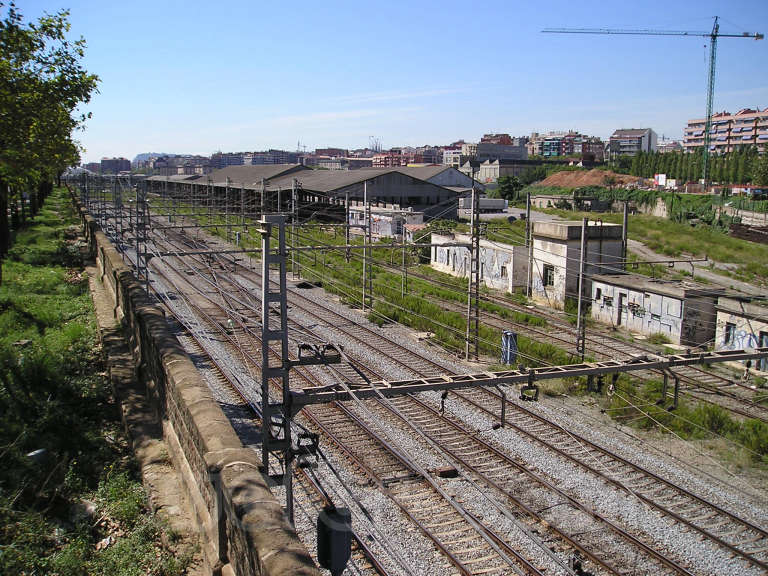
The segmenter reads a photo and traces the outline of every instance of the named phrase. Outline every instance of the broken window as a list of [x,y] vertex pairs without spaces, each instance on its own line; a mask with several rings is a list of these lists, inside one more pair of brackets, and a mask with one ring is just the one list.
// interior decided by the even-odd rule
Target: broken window
[[507,276],[507,267],[504,265],[502,265],[500,269],[500,274],[502,278],[506,278]]
[[543,285],[549,287],[554,285],[554,266],[549,264],[543,264]]
[[724,344],[731,344],[734,342],[736,325],[733,323],[725,323],[724,340]]
[[599,301],[601,299],[602,295],[602,289],[598,287],[595,292],[595,301]]

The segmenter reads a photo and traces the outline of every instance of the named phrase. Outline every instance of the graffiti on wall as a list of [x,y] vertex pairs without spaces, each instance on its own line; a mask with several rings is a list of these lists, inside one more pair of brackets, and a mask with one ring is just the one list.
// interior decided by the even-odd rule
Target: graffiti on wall
[[727,332],[723,337],[722,348],[728,350],[737,350],[749,348],[756,348],[761,346],[757,335],[750,331],[740,329],[733,331],[731,341],[727,341]]

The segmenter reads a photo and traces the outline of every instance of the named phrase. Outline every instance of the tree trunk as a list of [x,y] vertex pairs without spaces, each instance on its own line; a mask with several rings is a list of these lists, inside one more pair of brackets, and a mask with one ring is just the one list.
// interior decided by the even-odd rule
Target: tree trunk
[[9,236],[8,231],[7,205],[8,201],[8,188],[5,182],[0,177],[0,285],[2,285],[2,266],[4,258],[8,250],[8,240]]
[[9,193],[7,185],[0,178],[0,258],[4,257],[7,253],[9,248],[8,206],[8,195]]
[[[11,214],[11,227],[14,232],[20,227],[19,210],[19,203],[18,199],[14,199],[12,203]],[[23,219],[24,214],[23,209],[23,202],[22,205],[22,211],[21,215]]]

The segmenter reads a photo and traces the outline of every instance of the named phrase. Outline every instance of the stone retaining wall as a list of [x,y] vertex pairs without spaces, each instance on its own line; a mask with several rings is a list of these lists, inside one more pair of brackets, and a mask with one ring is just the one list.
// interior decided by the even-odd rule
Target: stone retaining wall
[[320,575],[307,551],[283,516],[281,507],[270,491],[259,469],[260,459],[253,451],[244,447],[206,384],[179,342],[169,329],[162,309],[150,301],[139,282],[92,217],[81,210],[84,230],[90,251],[96,260],[102,281],[113,300],[115,314],[127,331],[140,369],[139,377],[145,384],[157,415],[163,425],[164,434],[175,468],[181,475],[186,492],[193,505],[202,543],[204,560],[213,575],[256,576]]

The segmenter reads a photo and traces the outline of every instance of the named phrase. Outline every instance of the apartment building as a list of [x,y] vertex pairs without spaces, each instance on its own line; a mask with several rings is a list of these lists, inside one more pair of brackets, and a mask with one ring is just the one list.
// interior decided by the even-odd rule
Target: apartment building
[[[763,152],[768,144],[768,108],[760,109],[745,108],[740,110],[734,115],[726,111],[714,114],[711,119],[710,136],[710,151],[717,153],[730,152],[741,146],[756,146]],[[704,142],[705,119],[695,119],[688,122],[684,132],[683,148],[687,151],[692,151],[703,146]]]
[[595,161],[602,161],[604,157],[604,143],[597,137],[587,136],[575,131],[552,131],[545,134],[533,132],[527,140],[527,153],[531,156],[558,157],[579,156],[590,154],[594,156]]
[[117,158],[105,158],[107,157],[101,159],[100,168],[102,174],[117,174],[120,172],[130,172],[131,168],[131,161],[123,157]]
[[633,129],[619,129],[614,132],[610,138],[609,143],[609,148],[611,156],[620,155],[635,155],[641,152],[655,152],[657,148],[657,135],[652,129],[647,128]]

